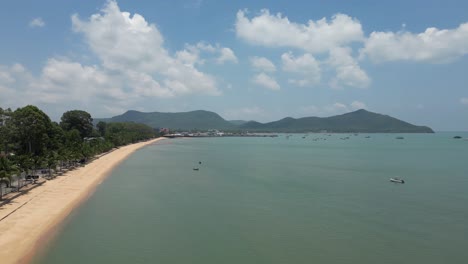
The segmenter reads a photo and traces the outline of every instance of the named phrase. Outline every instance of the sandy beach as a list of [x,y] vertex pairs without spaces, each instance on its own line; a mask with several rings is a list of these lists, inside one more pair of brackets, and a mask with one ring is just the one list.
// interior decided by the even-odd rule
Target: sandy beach
[[67,217],[71,211],[90,196],[96,188],[113,169],[117,165],[136,150],[162,139],[158,138],[150,141],[138,143],[122,147],[104,155],[83,167],[76,169],[32,189],[23,195],[0,207],[0,260],[1,264],[20,263],[28,263],[36,251],[52,232],[51,231]]

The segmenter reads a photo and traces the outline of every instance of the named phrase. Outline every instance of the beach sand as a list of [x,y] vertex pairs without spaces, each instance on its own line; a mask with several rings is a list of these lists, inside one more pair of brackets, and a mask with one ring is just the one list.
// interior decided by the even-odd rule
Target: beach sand
[[54,227],[58,226],[70,213],[76,207],[90,196],[96,188],[112,170],[118,164],[135,151],[140,148],[162,139],[162,137],[154,140],[143,142],[121,147],[105,155],[82,167],[66,173],[31,190],[0,207],[0,263],[4,264],[17,263],[28,263],[37,251],[53,232]]

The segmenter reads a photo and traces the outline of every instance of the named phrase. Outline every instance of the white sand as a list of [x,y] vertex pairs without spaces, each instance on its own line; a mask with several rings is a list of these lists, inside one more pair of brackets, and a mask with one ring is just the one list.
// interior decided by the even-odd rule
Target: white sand
[[98,184],[102,182],[107,175],[111,172],[114,167],[135,151],[140,148],[158,141],[163,138],[159,138],[154,140],[134,144],[122,147],[105,155],[85,166],[69,172],[50,181],[45,182],[42,186],[32,189],[27,193],[16,198],[11,202],[0,207],[0,226],[0,263],[4,264],[17,263],[28,263],[36,251],[47,238],[52,232],[51,231],[69,215],[71,211],[92,194]]

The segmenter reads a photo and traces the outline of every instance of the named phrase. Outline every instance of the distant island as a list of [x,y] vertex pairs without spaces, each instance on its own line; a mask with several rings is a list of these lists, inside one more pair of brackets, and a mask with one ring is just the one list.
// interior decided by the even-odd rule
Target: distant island
[[166,128],[177,131],[203,131],[214,129],[226,131],[253,132],[298,133],[309,132],[348,133],[435,133],[430,127],[414,125],[387,115],[379,114],[362,109],[353,112],[329,117],[309,117],[297,118],[287,117],[277,121],[265,123],[253,121],[234,120],[230,121],[226,120],[216,113],[208,111],[200,110],[185,112],[168,113],[158,112],[152,112],[146,113],[133,110],[128,111],[121,115],[115,116],[111,118],[101,118],[95,119],[96,123],[100,121],[107,122],[132,122],[145,124],[154,128]]

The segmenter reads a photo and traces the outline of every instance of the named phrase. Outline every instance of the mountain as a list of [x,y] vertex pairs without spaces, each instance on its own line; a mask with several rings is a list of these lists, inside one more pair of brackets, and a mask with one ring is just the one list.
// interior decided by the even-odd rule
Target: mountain
[[133,122],[146,124],[155,128],[168,128],[178,130],[202,130],[215,129],[235,131],[266,132],[318,132],[323,131],[332,132],[355,133],[359,132],[378,133],[434,133],[431,128],[424,126],[417,126],[386,115],[370,112],[362,109],[356,111],[340,115],[322,118],[316,117],[293,118],[289,117],[277,121],[266,123],[262,123],[254,121],[247,121],[239,120],[227,121],[217,114],[213,112],[200,110],[188,112],[170,113],[155,112],[149,113],[145,113],[131,110],[121,115],[106,119],[96,119],[95,122],[101,121],[110,122]]
[[363,109],[341,115],[323,118],[315,117],[306,117],[297,119],[289,117],[276,121],[267,123],[251,122],[246,123],[240,126],[241,130],[258,131],[291,132],[318,132],[322,131],[335,132],[344,132],[395,133],[434,133],[431,128],[424,126],[416,126],[389,116],[370,112]]
[[197,129],[201,130],[216,129],[234,129],[235,125],[224,119],[216,113],[202,110],[186,112],[169,113],[157,112],[146,113],[132,110],[130,110],[121,115],[115,116],[111,118],[103,119],[97,119],[96,122],[100,121],[109,122],[133,122],[146,124],[154,128],[167,128],[181,130],[188,130]]

